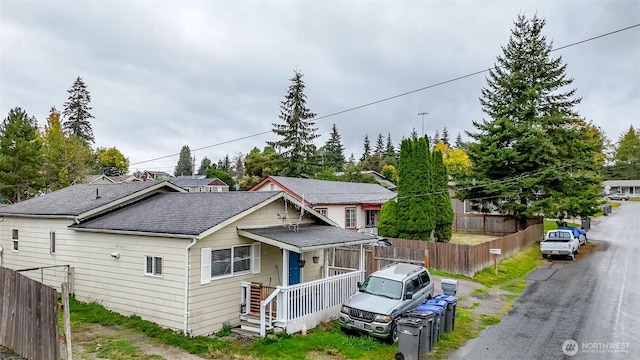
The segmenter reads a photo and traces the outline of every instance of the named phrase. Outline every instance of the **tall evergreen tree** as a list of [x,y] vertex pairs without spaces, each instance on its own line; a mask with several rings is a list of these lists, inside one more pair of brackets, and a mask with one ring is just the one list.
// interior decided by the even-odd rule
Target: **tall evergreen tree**
[[28,115],[23,109],[17,107],[10,110],[8,115],[0,125],[0,194],[4,201],[14,203],[35,195],[43,188],[44,183],[40,173],[42,161],[41,142],[37,137],[37,119]]
[[341,141],[341,137],[338,131],[336,124],[333,124],[331,132],[329,138],[325,144],[327,159],[327,166],[332,167],[339,171],[343,171],[345,163],[344,147]]
[[191,152],[189,146],[186,145],[182,147],[180,152],[179,159],[175,168],[174,173],[175,176],[185,176],[193,174],[193,160],[191,156]]
[[441,140],[441,142],[448,146],[450,146],[450,142],[448,129],[445,126],[442,131]]
[[458,133],[458,134],[455,141],[455,149],[461,149],[464,147],[464,143],[462,138],[461,133]]
[[383,134],[379,133],[377,138],[376,145],[374,152],[375,154],[381,156],[379,157],[383,157],[385,154],[385,146]]
[[231,169],[231,162],[229,158],[228,154],[226,154],[225,157],[219,160],[216,168],[219,170],[229,173]]
[[435,227],[434,236],[436,241],[447,242],[451,239],[452,233],[452,226],[454,218],[454,214],[449,194],[447,170],[443,161],[442,152],[435,150],[432,154],[432,178],[434,190],[433,194],[434,202],[434,207]]
[[390,132],[389,131],[387,138],[385,150],[385,156],[388,157],[396,157],[396,151],[391,138]]
[[[472,123],[478,131],[467,133],[476,141],[470,145],[468,153],[474,167],[475,177],[480,183],[465,197],[497,199],[496,204],[500,210],[521,220],[522,227],[527,216],[542,213],[551,217],[561,217],[570,214],[590,215],[597,210],[597,198],[589,199],[598,183],[594,153],[598,151],[584,139],[588,135],[573,108],[581,100],[574,97],[576,89],[562,91],[574,81],[565,77],[566,65],[562,65],[561,58],[552,59],[550,55],[552,48],[541,33],[546,21],[536,16],[529,18],[522,15],[517,18],[508,43],[502,50],[502,55],[497,58],[497,64],[490,72],[480,100],[483,110],[491,119]],[[580,208],[569,209],[567,204],[579,204]],[[564,185],[572,181],[578,181],[572,183],[573,189]],[[572,180],[567,176],[571,173],[575,175]]]
[[640,132],[630,126],[629,130],[620,136],[615,148],[613,155],[613,164],[607,167],[607,178],[612,179],[618,179],[622,180],[627,179],[640,179]]
[[66,119],[63,123],[64,130],[69,134],[75,135],[89,145],[94,143],[94,136],[90,120],[95,117],[89,111],[93,108],[88,105],[91,101],[91,97],[86,85],[81,77],[79,76],[68,91],[69,95],[68,100],[64,104],[63,114]]
[[371,155],[371,146],[370,141],[368,137],[368,134],[365,134],[363,146],[363,153],[360,159],[360,161],[364,161],[370,157]]
[[209,169],[212,168],[212,162],[209,158],[205,156],[201,161],[201,163],[197,172],[197,175],[206,175]]
[[313,141],[319,136],[312,120],[316,115],[306,107],[306,97],[304,93],[305,85],[302,79],[303,75],[300,71],[296,70],[284,99],[281,103],[279,117],[284,124],[273,123],[273,132],[282,138],[279,141],[266,142],[279,151],[284,161],[282,175],[294,177],[312,177],[317,167],[315,158],[316,148]]
[[417,140],[407,139],[402,141],[400,152],[398,175],[398,204],[397,208],[398,220],[397,225],[399,236],[405,238],[412,239],[429,240],[432,232],[435,228],[434,200],[432,195],[434,189],[432,179],[432,159],[430,153],[428,140],[426,136]]
[[414,127],[411,132],[409,136],[410,139],[414,140],[418,140],[419,136],[417,131],[416,131],[415,127]]
[[432,144],[435,145],[441,141],[440,135],[438,130],[436,130],[434,135],[431,141]]

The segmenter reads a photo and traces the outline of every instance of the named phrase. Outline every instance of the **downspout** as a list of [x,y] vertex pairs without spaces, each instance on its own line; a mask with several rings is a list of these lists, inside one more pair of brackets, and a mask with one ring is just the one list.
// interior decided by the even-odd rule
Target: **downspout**
[[184,335],[188,335],[188,323],[189,309],[188,305],[189,299],[189,270],[190,266],[189,257],[190,250],[197,242],[197,237],[194,237],[191,242],[191,243],[186,246],[185,251],[185,273],[184,296],[184,314],[183,331]]

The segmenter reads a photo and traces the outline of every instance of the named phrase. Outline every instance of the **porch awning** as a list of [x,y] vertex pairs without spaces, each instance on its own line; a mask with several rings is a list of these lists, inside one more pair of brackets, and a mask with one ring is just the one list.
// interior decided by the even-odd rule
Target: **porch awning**
[[328,225],[308,224],[301,224],[298,228],[283,226],[259,227],[238,227],[238,234],[241,236],[299,253],[307,251],[350,245],[367,244],[372,243],[378,239],[375,235],[346,230],[346,229]]

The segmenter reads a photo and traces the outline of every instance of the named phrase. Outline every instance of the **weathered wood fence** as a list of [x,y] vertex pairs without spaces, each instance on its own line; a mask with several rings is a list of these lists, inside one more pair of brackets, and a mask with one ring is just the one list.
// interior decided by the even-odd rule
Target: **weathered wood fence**
[[[424,265],[424,255],[428,253],[430,268],[463,275],[472,276],[477,272],[493,264],[493,258],[488,249],[501,249],[500,259],[507,258],[522,249],[542,239],[543,235],[543,223],[530,226],[522,231],[476,245],[461,245],[448,243],[432,242],[390,238],[391,247],[376,247],[374,262],[371,258],[372,251],[367,249],[365,265],[368,275],[372,268],[378,269],[392,262],[404,262]],[[334,266],[354,268],[358,268],[358,248],[350,247],[336,248],[334,262]]]
[[46,359],[56,360],[60,359],[57,309],[57,294],[56,290],[37,281],[28,278],[11,269],[0,267],[0,345],[10,348],[24,358],[29,359]]

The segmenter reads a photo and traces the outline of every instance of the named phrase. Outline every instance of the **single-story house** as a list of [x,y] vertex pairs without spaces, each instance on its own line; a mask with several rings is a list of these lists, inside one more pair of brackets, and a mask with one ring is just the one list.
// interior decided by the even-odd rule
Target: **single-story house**
[[630,198],[640,197],[640,179],[636,180],[608,180],[603,182],[604,190],[604,194],[612,194],[621,193],[628,194]]
[[387,201],[396,197],[397,193],[393,192],[378,184],[332,181],[276,176],[269,176],[251,188],[249,191],[274,191],[281,190],[330,219],[341,227],[346,229],[377,234],[377,229],[381,207]]
[[181,187],[190,192],[212,192],[229,191],[229,186],[221,180],[217,178],[196,177],[190,176],[179,176],[168,180],[176,185]]
[[[239,192],[189,192],[169,182],[136,182],[116,184],[79,184],[21,202],[0,208],[0,265],[14,270],[66,264],[72,268],[71,288],[78,300],[98,302],[107,308],[126,315],[134,314],[165,327],[193,335],[207,335],[218,331],[226,324],[235,325],[264,334],[270,328],[281,328],[291,333],[313,328],[320,322],[335,318],[344,299],[357,291],[357,282],[364,278],[364,246],[378,240],[374,235],[344,230],[326,217],[281,191]],[[344,269],[331,266],[328,250],[345,245],[360,245],[360,269]]]

